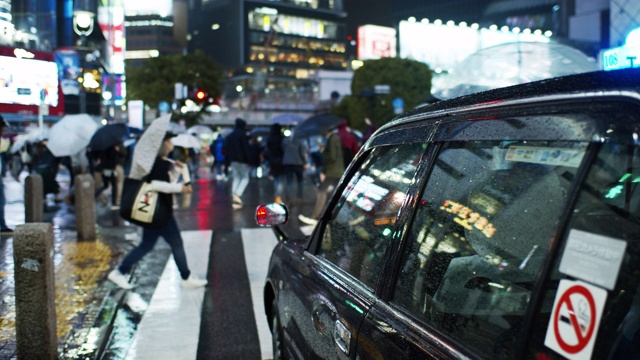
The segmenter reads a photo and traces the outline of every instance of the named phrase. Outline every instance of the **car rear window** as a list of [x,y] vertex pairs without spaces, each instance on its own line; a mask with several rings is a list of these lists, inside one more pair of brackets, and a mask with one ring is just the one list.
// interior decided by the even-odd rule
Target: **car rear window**
[[546,285],[547,289],[535,323],[530,350],[532,356],[548,359],[577,358],[610,359],[640,359],[640,152],[637,145],[624,145],[604,143],[581,188],[566,235],[566,240],[561,248],[550,279]]
[[549,141],[458,141],[443,143],[425,187],[413,221],[395,289],[391,301],[393,305],[404,310],[483,357],[512,358],[517,337],[534,287],[539,278],[546,251],[556,229],[559,218],[566,206],[569,190],[586,150],[587,142]]

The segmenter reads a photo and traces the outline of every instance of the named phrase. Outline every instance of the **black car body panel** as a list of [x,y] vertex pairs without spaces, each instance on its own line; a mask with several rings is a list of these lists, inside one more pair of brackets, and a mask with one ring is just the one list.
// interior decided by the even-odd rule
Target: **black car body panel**
[[[379,129],[362,148],[343,176],[310,238],[280,241],[273,253],[265,289],[265,309],[270,320],[274,315],[271,304],[275,304],[284,339],[282,349],[286,358],[391,359],[495,358],[502,359],[583,357],[610,358],[640,356],[640,287],[640,192],[634,193],[640,178],[640,69],[577,75],[489,91],[418,108]],[[580,318],[569,314],[574,301],[592,312]],[[600,274],[590,261],[609,269]]]

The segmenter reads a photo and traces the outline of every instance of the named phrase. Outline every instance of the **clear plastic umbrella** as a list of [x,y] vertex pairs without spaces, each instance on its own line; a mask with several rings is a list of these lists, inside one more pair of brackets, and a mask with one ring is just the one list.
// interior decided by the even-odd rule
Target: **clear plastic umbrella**
[[529,42],[513,42],[494,46],[483,49],[471,55],[454,67],[449,73],[434,80],[434,88],[433,95],[440,99],[448,99],[482,91],[561,76],[599,70],[596,61],[578,50],[569,46],[557,43]]
[[185,134],[183,133],[171,139],[171,140],[175,146],[178,146],[186,148],[200,149],[201,145],[201,144],[197,137],[194,136],[189,134]]

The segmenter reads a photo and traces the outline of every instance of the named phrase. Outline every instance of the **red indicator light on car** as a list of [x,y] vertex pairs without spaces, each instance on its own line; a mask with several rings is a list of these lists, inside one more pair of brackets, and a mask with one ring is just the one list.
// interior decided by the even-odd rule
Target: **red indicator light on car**
[[256,210],[256,220],[259,225],[266,225],[267,223],[267,210],[265,205],[260,205]]

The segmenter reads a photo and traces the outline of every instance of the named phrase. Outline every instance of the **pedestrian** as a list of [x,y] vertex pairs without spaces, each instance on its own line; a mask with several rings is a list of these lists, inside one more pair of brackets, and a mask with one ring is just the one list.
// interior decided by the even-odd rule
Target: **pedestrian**
[[295,175],[297,183],[296,201],[301,204],[303,196],[303,188],[304,172],[307,168],[308,154],[308,150],[303,140],[290,136],[284,139],[282,147],[283,147],[283,156],[282,165],[283,163],[286,182],[287,194],[285,202],[290,202],[294,198],[291,195],[293,191],[293,179]]
[[[108,279],[123,289],[131,289],[135,286],[130,283],[125,275],[129,273],[134,265],[153,249],[159,237],[163,237],[170,246],[176,264],[182,277],[181,286],[185,288],[198,288],[206,285],[208,281],[194,277],[189,270],[180,230],[172,212],[169,221],[160,228],[150,228],[144,227],[142,233],[142,240],[138,246],[131,250],[118,267],[109,273]],[[176,182],[181,173],[181,168],[187,165],[179,161],[172,162],[166,158],[173,149],[173,144],[171,139],[175,134],[167,132],[164,137],[161,145],[149,174],[143,174],[134,167],[129,177],[137,179],[144,178],[152,184],[154,190],[158,192],[159,196],[168,197],[168,202],[172,205],[174,193],[183,193],[188,194],[192,193],[191,185]],[[167,211],[173,211],[171,205]]]
[[249,154],[250,176],[256,178],[261,177],[261,173],[258,172],[262,164],[263,158],[263,147],[258,136],[251,136],[249,139]]
[[[0,180],[0,233],[5,234],[12,234],[13,230],[8,227],[5,220],[4,208],[6,203],[6,200],[4,192],[4,176]],[[0,115],[0,137],[4,131],[9,125],[7,121]],[[3,166],[1,157],[0,159],[0,167]]]
[[320,176],[322,172],[324,160],[323,158],[322,151],[325,146],[323,136],[313,136],[308,139],[309,145],[310,157],[312,169],[311,168],[310,174],[312,182],[317,188],[321,185]]
[[117,145],[118,153],[116,158],[115,175],[116,181],[116,185],[114,190],[116,191],[115,202],[113,208],[115,209],[119,209],[124,181],[125,175],[125,170],[127,159],[129,156],[129,151],[128,147],[123,143],[125,142],[121,142]]
[[327,139],[326,145],[323,151],[324,164],[323,171],[320,175],[321,183],[316,195],[316,199],[313,212],[310,217],[300,214],[297,218],[302,222],[311,225],[315,225],[320,217],[323,208],[330,193],[334,190],[345,170],[344,158],[342,151],[343,147],[341,141],[336,132],[331,129],[325,132],[324,135]]
[[210,145],[209,150],[212,155],[214,159],[212,166],[211,171],[215,173],[216,180],[227,180],[227,175],[226,162],[224,152],[224,139],[219,133],[216,138]]
[[32,162],[36,158],[35,172],[42,177],[43,187],[43,195],[45,200],[44,207],[44,212],[51,212],[57,210],[58,208],[55,203],[56,196],[58,195],[60,188],[56,178],[60,164],[60,159],[55,157],[46,146],[47,140],[43,139],[37,143],[35,152],[37,155],[32,157]]
[[[115,210],[119,208],[117,196],[118,194],[117,190],[118,182],[116,170],[116,167],[118,159],[121,155],[118,143],[102,151],[97,151],[98,166],[102,179],[101,186],[95,190],[95,197],[100,198],[105,191],[110,188],[111,192],[111,209]],[[105,205],[107,202],[106,197],[104,197]]]
[[360,146],[356,137],[350,130],[346,121],[345,121],[338,125],[337,134],[341,141],[343,151],[344,163],[345,167],[349,165],[355,156],[358,151]]
[[277,123],[271,125],[270,129],[270,133],[266,139],[265,153],[265,158],[269,166],[269,176],[273,179],[274,189],[274,201],[278,203],[283,203],[282,197],[283,195],[283,184],[282,180],[284,172],[282,161],[284,156],[282,144],[285,136],[282,133],[282,126]]
[[365,117],[364,121],[367,126],[362,138],[362,143],[366,142],[373,134],[377,129],[377,128],[368,117]]
[[249,182],[250,170],[249,140],[246,131],[246,121],[240,118],[236,118],[234,129],[225,139],[225,155],[230,164],[232,176],[232,184],[231,189],[233,202],[232,207],[235,209],[242,209],[243,203],[241,198]]

